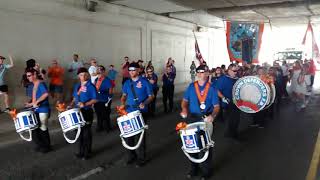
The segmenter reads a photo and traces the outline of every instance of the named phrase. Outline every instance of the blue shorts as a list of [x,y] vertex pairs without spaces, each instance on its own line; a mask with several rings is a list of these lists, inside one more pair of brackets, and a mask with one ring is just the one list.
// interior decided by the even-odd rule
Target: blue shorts
[[49,91],[52,93],[62,93],[63,91],[63,86],[61,85],[56,85],[50,84],[49,87]]

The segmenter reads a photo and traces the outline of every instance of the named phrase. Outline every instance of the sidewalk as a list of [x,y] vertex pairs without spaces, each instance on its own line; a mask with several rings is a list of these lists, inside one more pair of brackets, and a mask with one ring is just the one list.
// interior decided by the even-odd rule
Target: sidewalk
[[[21,140],[20,136],[16,133],[13,121],[10,116],[10,115],[6,113],[2,113],[1,115],[0,113],[0,144],[7,144],[11,142],[17,142]],[[54,106],[51,106],[51,116],[49,119],[49,125],[48,125],[50,133],[52,133],[61,132],[61,128],[60,124],[58,120],[58,113]],[[111,120],[113,127],[116,126],[116,119],[118,115],[117,114],[115,110],[116,106],[120,105],[120,95],[116,95],[118,96],[115,96],[112,103]],[[156,113],[163,112],[162,93],[160,90],[158,93],[156,105]],[[174,99],[174,109],[179,109],[180,107],[180,102],[184,93],[180,92],[175,94]],[[94,125],[96,122],[96,115],[94,115]]]

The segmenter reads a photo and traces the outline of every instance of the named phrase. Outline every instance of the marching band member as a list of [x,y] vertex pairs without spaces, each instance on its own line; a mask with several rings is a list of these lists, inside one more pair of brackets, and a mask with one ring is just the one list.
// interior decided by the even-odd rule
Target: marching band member
[[95,84],[98,94],[97,98],[98,102],[94,104],[95,112],[96,110],[97,120],[97,132],[105,130],[108,132],[111,131],[110,117],[111,109],[111,102],[112,92],[113,90],[111,80],[107,77],[105,75],[105,67],[101,65],[99,65],[97,71],[98,76],[95,81]]
[[[128,68],[130,76],[130,79],[125,82],[122,89],[121,105],[120,108],[125,108],[128,113],[138,110],[141,112],[145,123],[147,123],[148,115],[148,104],[150,104],[153,99],[153,95],[151,87],[149,83],[146,78],[139,76],[139,65],[136,63],[131,63]],[[137,153],[133,150],[128,150],[128,158],[126,163],[127,165],[131,164],[135,162],[137,167],[143,166],[146,162],[146,133],[140,146],[137,150]],[[126,138],[126,143],[131,147],[137,139],[137,135],[132,137]]]
[[153,66],[148,66],[150,67],[147,67],[146,71],[147,75],[146,73],[146,78],[147,78],[152,87],[154,98],[151,103],[150,103],[148,108],[149,108],[150,115],[154,116],[156,105],[157,91],[158,93],[159,88],[157,84],[158,78],[158,76],[154,73],[154,69]]
[[[172,66],[167,65],[164,73],[162,77],[163,84],[162,88],[163,98],[164,111],[165,113],[170,112],[172,112],[173,108],[173,104],[174,90],[174,80],[176,76],[176,75],[173,71],[173,70]],[[167,104],[167,100],[169,100],[169,111],[167,105]]]
[[226,76],[224,75],[218,79],[216,87],[217,87],[218,91],[218,96],[221,98],[222,102],[222,108],[226,111],[222,114],[226,115],[227,127],[225,134],[226,137],[229,137],[237,140],[238,138],[238,129],[240,118],[240,111],[233,102],[232,99],[232,90],[233,86],[237,80],[238,78],[236,77],[237,73],[237,69],[236,65],[232,64],[231,63],[228,67]]
[[51,149],[51,145],[49,133],[48,128],[48,121],[50,114],[50,110],[48,96],[49,96],[48,89],[45,83],[38,79],[38,72],[34,69],[29,69],[26,71],[26,75],[27,79],[33,84],[30,85],[32,89],[31,100],[31,101],[25,104],[25,107],[30,108],[30,107],[35,108],[35,112],[36,116],[39,121],[39,128],[36,129],[32,131],[32,136],[36,146],[35,150],[40,152],[45,153],[49,152]]
[[[192,123],[200,121],[205,121],[211,124],[211,134],[213,130],[212,124],[216,117],[220,109],[218,96],[217,91],[209,82],[209,71],[208,67],[204,65],[201,65],[196,69],[198,80],[190,84],[186,91],[185,91],[183,99],[181,103],[182,110],[181,115],[183,117],[187,117],[188,111],[190,114],[190,118],[187,118],[187,123]],[[209,156],[206,161],[200,164],[195,163],[191,162],[191,169],[187,176],[188,178],[192,178],[194,176],[198,175],[199,168],[201,167],[202,172],[201,179],[205,179],[209,177],[212,169],[211,160],[212,162],[212,147],[209,150]],[[200,156],[204,156],[200,153],[198,154],[189,154],[195,157]]]
[[73,99],[71,103],[70,102],[70,106],[76,105],[76,107],[79,107],[84,119],[87,123],[82,127],[81,128],[81,132],[78,140],[79,142],[79,151],[76,155],[77,158],[82,158],[83,160],[87,160],[90,156],[92,145],[92,133],[91,129],[93,118],[93,110],[92,106],[97,102],[97,92],[95,86],[91,83],[90,78],[90,76],[87,69],[82,67],[83,68],[79,68],[78,72],[77,72],[80,82],[78,83],[74,86],[73,95]]

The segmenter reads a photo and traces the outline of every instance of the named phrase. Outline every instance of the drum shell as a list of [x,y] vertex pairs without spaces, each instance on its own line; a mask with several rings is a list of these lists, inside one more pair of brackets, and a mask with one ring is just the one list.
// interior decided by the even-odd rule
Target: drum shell
[[76,109],[71,109],[63,112],[58,115],[59,121],[63,132],[65,133],[69,131],[75,130],[76,129],[80,126],[82,126],[86,123],[85,122],[81,113],[80,109],[74,108]]
[[37,128],[38,126],[38,122],[35,113],[32,111],[25,111],[17,114],[17,117],[14,122],[16,130],[17,133],[24,132],[31,130],[33,130]]
[[188,125],[185,129],[181,130],[180,131],[180,135],[183,146],[182,148],[188,153],[198,153],[200,152],[207,147],[208,143],[211,142],[211,138],[209,134],[207,127],[206,129],[206,124],[201,122],[196,123],[188,124]]
[[144,130],[145,126],[144,120],[140,111],[137,110],[122,116],[118,118],[117,119],[117,123],[121,133],[121,137],[122,136],[125,138],[131,137],[140,133]]

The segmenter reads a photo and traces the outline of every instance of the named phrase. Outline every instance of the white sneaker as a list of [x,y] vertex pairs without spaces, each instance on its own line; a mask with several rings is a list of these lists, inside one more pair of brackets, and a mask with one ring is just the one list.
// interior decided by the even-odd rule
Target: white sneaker
[[306,108],[306,104],[302,104],[301,106],[302,110],[304,108]]

